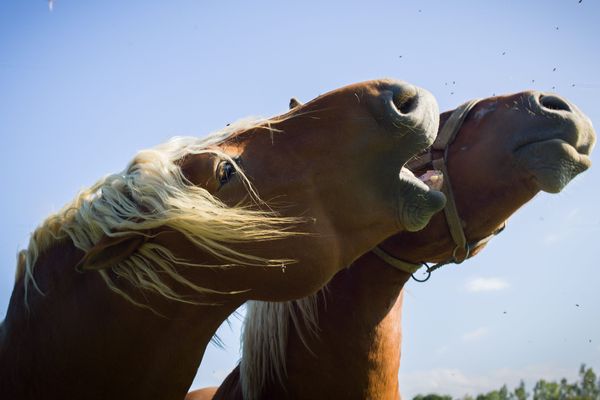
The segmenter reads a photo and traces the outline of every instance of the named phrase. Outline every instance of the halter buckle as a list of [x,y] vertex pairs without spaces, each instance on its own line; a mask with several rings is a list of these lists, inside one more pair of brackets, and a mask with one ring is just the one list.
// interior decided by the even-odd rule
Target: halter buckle
[[[468,243],[463,247],[457,245],[454,249],[452,253],[452,263],[456,264],[460,264],[464,262],[465,260],[469,258],[470,253],[471,249],[471,245]],[[458,259],[457,256],[457,251],[460,249],[464,249],[465,253],[464,257],[462,259]]]

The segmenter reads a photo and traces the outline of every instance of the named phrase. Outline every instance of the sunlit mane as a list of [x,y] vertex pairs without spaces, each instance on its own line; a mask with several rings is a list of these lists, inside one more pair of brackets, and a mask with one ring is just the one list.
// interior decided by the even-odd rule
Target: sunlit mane
[[289,329],[295,329],[300,339],[310,352],[305,336],[318,334],[317,296],[324,296],[326,287],[317,293],[303,299],[287,302],[273,302],[251,301],[247,303],[247,311],[242,334],[242,357],[240,363],[240,382],[244,399],[252,400],[262,398],[262,391],[268,381],[283,383],[287,375],[286,362],[286,351],[288,339]]
[[[92,248],[104,236],[114,237],[132,233],[142,235],[155,228],[166,227],[179,231],[199,250],[218,257],[223,262],[216,265],[185,264],[194,267],[226,267],[233,264],[252,266],[280,266],[293,260],[265,259],[236,251],[231,245],[236,243],[279,239],[297,234],[290,229],[297,223],[297,219],[281,217],[269,209],[260,199],[243,173],[231,158],[214,146],[239,130],[261,127],[273,134],[268,120],[245,119],[205,138],[177,137],[152,149],[140,151],[123,172],[107,176],[89,188],[82,191],[59,212],[48,217],[33,233],[27,251],[20,253],[18,273],[24,274],[25,297],[30,284],[38,289],[34,276],[34,269],[38,256],[58,242],[70,239],[75,246],[85,252]],[[212,291],[186,280],[174,267],[175,262],[180,263],[168,249],[149,241],[142,245],[132,256],[111,268],[113,275],[123,278],[136,287],[153,291],[173,300],[194,301],[182,297],[177,289],[168,285],[160,276],[167,276],[176,282],[199,293]],[[262,207],[247,208],[226,206],[206,190],[187,181],[176,162],[187,154],[212,153],[229,160],[236,168],[254,202]],[[110,288],[133,300],[113,283],[107,271],[98,271]]]

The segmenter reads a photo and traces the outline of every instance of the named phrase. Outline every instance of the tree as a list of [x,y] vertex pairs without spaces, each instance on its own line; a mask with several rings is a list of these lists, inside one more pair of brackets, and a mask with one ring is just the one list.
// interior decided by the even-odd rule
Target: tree
[[585,364],[582,364],[579,371],[580,379],[580,397],[587,399],[600,399],[600,380],[591,368],[586,368]]
[[[591,368],[587,368],[585,364],[582,364],[579,370],[579,380],[573,383],[569,383],[567,379],[563,378],[559,382],[553,381],[540,380],[535,384],[532,394],[532,400],[600,400],[600,379]],[[519,385],[511,393],[505,384],[499,389],[475,396],[465,395],[462,400],[528,400],[529,394],[526,390],[525,382],[521,381]],[[445,395],[429,394],[427,395],[419,395],[413,398],[413,400],[452,400],[451,396]]]
[[493,391],[486,393],[488,394],[481,394],[476,397],[476,400],[510,400],[510,397],[508,389],[506,385],[504,385],[498,390]]
[[526,390],[524,381],[522,380],[521,379],[519,386],[515,388],[512,395],[511,394],[511,399],[518,400],[526,400],[530,396],[529,395]]
[[412,399],[414,400],[452,400],[452,396],[446,395],[430,394],[426,394],[428,395],[417,395],[417,396]]

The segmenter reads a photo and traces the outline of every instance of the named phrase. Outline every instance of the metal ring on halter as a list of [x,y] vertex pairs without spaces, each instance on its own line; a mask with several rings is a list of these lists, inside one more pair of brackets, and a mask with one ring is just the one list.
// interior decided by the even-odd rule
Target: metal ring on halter
[[425,266],[425,271],[427,274],[426,278],[422,279],[419,279],[415,277],[414,273],[412,274],[411,275],[412,279],[413,279],[418,282],[422,283],[425,282],[429,279],[431,275],[431,271],[429,270],[429,266],[427,263],[423,262],[422,265]]
[[466,252],[463,258],[459,261],[456,256],[457,251],[462,247],[456,246],[454,249],[452,255],[453,263],[457,264],[461,264],[462,263],[468,258],[470,254],[471,248],[470,244],[467,244],[464,248],[464,249]]

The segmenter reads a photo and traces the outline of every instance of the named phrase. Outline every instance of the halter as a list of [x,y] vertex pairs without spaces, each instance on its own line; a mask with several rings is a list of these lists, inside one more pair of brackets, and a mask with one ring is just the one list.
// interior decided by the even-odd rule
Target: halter
[[[444,212],[448,227],[455,245],[450,259],[430,266],[426,263],[412,263],[397,258],[389,254],[378,245],[371,251],[388,264],[400,270],[411,274],[413,279],[419,282],[426,282],[434,270],[451,263],[460,264],[469,258],[471,251],[475,248],[485,244],[505,228],[506,223],[491,234],[481,239],[469,242],[467,241],[456,205],[447,168],[448,150],[458,133],[470,111],[476,106],[480,99],[474,99],[463,104],[454,110],[442,128],[435,141],[429,149],[409,162],[407,166],[410,170],[414,171],[430,167],[441,172],[443,177],[442,191],[445,195],[447,200]],[[427,278],[419,280],[413,274],[423,266],[426,267]],[[443,151],[443,156],[439,158],[434,157],[433,151]],[[462,258],[458,254],[462,252]]]

